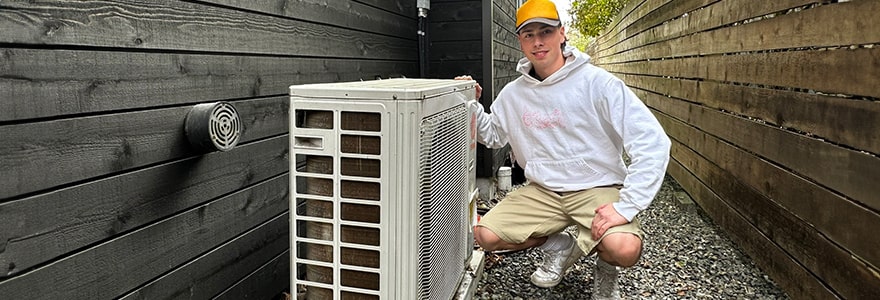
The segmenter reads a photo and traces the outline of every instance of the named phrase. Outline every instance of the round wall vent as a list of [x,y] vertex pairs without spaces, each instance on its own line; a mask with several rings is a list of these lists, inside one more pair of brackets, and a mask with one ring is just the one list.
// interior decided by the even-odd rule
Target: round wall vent
[[234,107],[230,104],[223,102],[199,104],[193,107],[187,115],[185,123],[185,131],[190,144],[199,151],[216,151],[214,150],[226,151],[231,149],[236,146],[240,138],[242,127],[240,118]]

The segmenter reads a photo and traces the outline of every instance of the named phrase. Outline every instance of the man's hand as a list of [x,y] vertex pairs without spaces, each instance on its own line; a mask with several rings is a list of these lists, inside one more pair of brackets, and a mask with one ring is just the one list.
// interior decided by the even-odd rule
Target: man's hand
[[592,240],[597,240],[604,235],[607,230],[612,227],[628,223],[628,221],[613,208],[612,202],[598,207],[595,211],[595,216],[592,221],[591,228]]
[[[480,83],[476,83],[476,88],[475,86],[476,92],[476,100],[478,100],[481,98],[482,88],[479,84]],[[473,80],[471,76],[469,75],[461,75],[463,76],[458,76],[453,79],[457,80]]]

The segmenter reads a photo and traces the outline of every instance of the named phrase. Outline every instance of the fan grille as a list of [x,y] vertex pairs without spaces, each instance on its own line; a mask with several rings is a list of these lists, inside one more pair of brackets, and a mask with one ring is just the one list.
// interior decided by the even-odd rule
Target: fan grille
[[211,113],[209,125],[209,132],[212,142],[219,150],[224,151],[232,148],[237,144],[240,137],[242,128],[240,120],[237,113],[232,105],[225,103],[221,103],[215,107]]
[[467,229],[468,211],[467,207],[468,191],[468,175],[467,170],[469,125],[465,106],[458,106],[425,118],[420,125],[420,164],[419,239],[419,299],[450,299],[457,290],[461,272],[467,258]]

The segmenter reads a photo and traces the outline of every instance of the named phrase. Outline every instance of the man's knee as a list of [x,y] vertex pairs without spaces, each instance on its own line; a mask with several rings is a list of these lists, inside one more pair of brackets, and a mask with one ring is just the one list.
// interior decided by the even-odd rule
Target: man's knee
[[628,233],[615,233],[605,237],[602,242],[603,250],[608,252],[609,255],[614,258],[616,264],[623,267],[629,267],[635,265],[641,255],[642,247],[642,241],[638,236]]
[[620,249],[618,255],[618,260],[621,266],[626,267],[634,266],[639,259],[641,254],[641,250],[642,250],[640,241],[632,244],[627,244]]
[[479,226],[474,227],[474,237],[480,247],[487,251],[491,251],[500,250],[499,248],[501,245],[501,240],[495,233],[485,227]]

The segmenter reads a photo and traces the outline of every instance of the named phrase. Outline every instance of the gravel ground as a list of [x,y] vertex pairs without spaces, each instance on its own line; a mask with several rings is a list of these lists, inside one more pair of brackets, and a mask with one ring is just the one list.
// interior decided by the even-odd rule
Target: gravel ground
[[[620,277],[621,295],[626,299],[788,299],[787,295],[767,276],[735,245],[728,239],[720,228],[694,204],[682,205],[675,197],[684,190],[668,175],[658,195],[650,208],[640,214],[643,229],[646,233],[645,252],[637,265],[622,271]],[[529,282],[529,277],[540,261],[538,250],[530,249],[517,252],[497,254],[487,253],[483,276],[476,285],[475,299],[589,299],[592,288],[592,272],[595,256],[581,258],[558,286],[548,289],[536,287]]]

